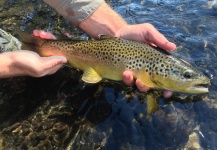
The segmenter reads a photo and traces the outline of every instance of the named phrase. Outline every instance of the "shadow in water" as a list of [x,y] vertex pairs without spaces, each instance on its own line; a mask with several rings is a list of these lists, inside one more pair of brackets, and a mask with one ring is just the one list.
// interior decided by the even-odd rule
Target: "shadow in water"
[[1,84],[0,85],[1,102],[0,109],[1,116],[0,117],[1,122],[0,126],[2,131],[1,134],[2,148],[23,149],[35,148],[38,149],[59,149],[60,147],[65,148],[71,143],[70,146],[80,147],[79,145],[81,138],[85,138],[85,134],[88,134],[89,130],[104,120],[111,112],[111,105],[106,100],[104,87],[98,84],[84,87],[78,79],[80,78],[80,72],[75,70],[71,70],[67,68],[64,68],[54,75],[41,78],[32,78],[28,77],[24,78],[4,79],[0,80]]
[[[170,149],[184,147],[190,133],[196,125],[194,107],[192,102],[182,104],[177,102],[172,104],[160,97],[160,108],[156,112],[152,114],[151,119],[146,119],[146,112],[147,108],[146,101],[146,95],[135,91],[135,87],[127,87],[121,83],[109,82],[103,82],[99,84],[91,85],[84,85],[79,80],[81,72],[73,69],[63,68],[54,75],[41,78],[34,78],[26,77],[0,80],[0,92],[1,96],[0,100],[1,138],[2,148],[8,149],[28,149],[30,148],[39,149],[122,149],[130,148],[134,149],[138,148],[142,149],[147,148],[151,149],[160,147]],[[168,101],[174,101],[178,98],[172,98]],[[173,140],[174,136],[177,136],[176,141]],[[200,97],[195,99],[201,99]]]

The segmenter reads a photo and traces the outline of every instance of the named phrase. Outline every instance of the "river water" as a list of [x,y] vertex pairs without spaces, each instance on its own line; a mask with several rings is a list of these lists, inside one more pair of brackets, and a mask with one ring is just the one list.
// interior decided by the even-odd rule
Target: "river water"
[[[123,16],[129,24],[134,24],[147,22],[152,24],[171,41],[177,45],[177,49],[174,54],[186,60],[209,77],[211,81],[208,95],[196,96],[188,96],[185,100],[175,93],[172,98],[168,99],[160,98],[160,108],[152,115],[150,119],[146,119],[146,114],[147,106],[145,102],[141,102],[146,96],[137,92],[135,88],[131,88],[115,83],[104,83],[92,86],[84,85],[79,82],[81,72],[65,67],[59,70],[56,74],[42,78],[20,77],[0,80],[0,126],[1,134],[0,142],[2,149],[26,149],[30,148],[41,149],[81,149],[142,150],[147,149],[151,150],[160,149],[217,149],[217,102],[217,43],[217,23],[216,19],[217,15],[217,1],[205,0],[121,0],[115,1],[109,2],[113,9]],[[83,32],[72,26],[47,6],[40,0],[28,1],[23,0],[13,1],[3,1],[0,2],[0,24],[3,29],[13,34],[16,28],[30,32],[35,28],[47,30],[57,34],[63,32],[68,31],[72,33],[76,36],[86,36]]]

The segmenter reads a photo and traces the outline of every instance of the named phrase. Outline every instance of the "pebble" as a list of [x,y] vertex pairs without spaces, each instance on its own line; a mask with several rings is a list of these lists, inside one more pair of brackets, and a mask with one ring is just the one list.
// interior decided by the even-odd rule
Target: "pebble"
[[194,149],[201,149],[199,138],[198,134],[195,132],[194,132],[189,135],[189,139],[185,146],[184,150],[192,149],[196,150]]
[[213,9],[217,11],[217,2],[215,2],[212,6]]

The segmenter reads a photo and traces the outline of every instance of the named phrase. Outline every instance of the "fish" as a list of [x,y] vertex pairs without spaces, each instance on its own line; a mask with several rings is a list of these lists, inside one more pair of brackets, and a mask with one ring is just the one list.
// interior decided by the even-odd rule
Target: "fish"
[[[35,51],[41,56],[49,56],[58,55],[66,57],[68,61],[68,65],[81,70],[84,72],[81,79],[87,83],[98,83],[103,79],[107,79],[121,81],[123,72],[129,70],[132,72],[135,79],[139,79],[141,83],[155,90],[168,90],[176,92],[193,94],[208,93],[208,86],[210,83],[210,79],[198,70],[185,61],[160,48],[154,47],[146,43],[138,42],[110,36],[106,35],[99,35],[99,40],[90,40],[86,41],[66,39],[58,40],[47,40],[19,31],[18,33],[23,43],[31,50]],[[148,115],[158,108],[157,107],[156,92],[150,92],[147,97],[150,104]]]

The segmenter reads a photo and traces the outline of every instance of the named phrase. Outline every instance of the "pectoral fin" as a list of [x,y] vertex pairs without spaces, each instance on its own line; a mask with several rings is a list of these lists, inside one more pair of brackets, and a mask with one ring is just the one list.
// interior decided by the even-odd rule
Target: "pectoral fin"
[[83,73],[82,79],[84,82],[91,83],[96,83],[102,80],[102,79],[98,73],[92,68],[88,68],[84,70],[84,75]]
[[137,73],[139,74],[135,77],[138,79],[139,79],[139,81],[143,83],[145,85],[151,88],[154,88],[156,86],[154,82],[151,80],[150,76],[147,72],[143,71],[139,72],[141,73]]

